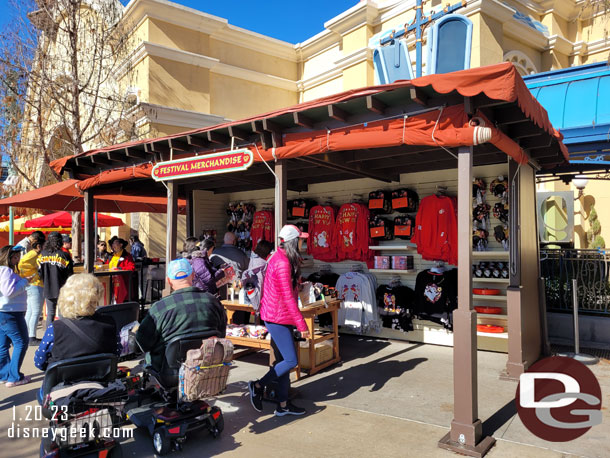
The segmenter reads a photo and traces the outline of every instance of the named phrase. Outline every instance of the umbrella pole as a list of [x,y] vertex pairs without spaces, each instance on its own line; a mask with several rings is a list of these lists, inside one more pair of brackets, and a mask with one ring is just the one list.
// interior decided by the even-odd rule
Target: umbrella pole
[[12,206],[10,206],[9,209],[9,244],[12,245],[14,244],[14,210]]
[[[97,202],[95,199],[94,201],[94,240],[97,239],[98,233],[98,217],[97,206]],[[96,250],[97,248],[97,243],[96,245]]]

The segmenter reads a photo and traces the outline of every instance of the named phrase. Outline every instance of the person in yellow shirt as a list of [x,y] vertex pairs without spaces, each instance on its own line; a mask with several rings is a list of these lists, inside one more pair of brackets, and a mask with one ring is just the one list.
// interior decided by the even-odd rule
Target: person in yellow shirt
[[43,288],[43,283],[39,275],[37,261],[39,254],[41,253],[44,240],[35,240],[31,245],[32,249],[21,257],[18,266],[19,276],[29,279],[29,284],[26,289],[27,293],[27,310],[25,316],[28,332],[30,346],[39,345],[41,340],[36,338],[36,329],[44,301]]

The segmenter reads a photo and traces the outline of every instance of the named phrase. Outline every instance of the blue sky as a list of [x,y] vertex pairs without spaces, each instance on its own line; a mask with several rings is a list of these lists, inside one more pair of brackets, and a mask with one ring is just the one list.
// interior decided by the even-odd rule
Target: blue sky
[[[292,43],[301,42],[324,30],[325,22],[358,3],[358,0],[305,0],[299,2],[288,0],[183,0],[175,2],[210,14],[228,19],[230,24],[245,28],[269,36]],[[0,28],[10,21],[11,13],[7,0],[0,0]],[[129,2],[122,0],[123,5]]]

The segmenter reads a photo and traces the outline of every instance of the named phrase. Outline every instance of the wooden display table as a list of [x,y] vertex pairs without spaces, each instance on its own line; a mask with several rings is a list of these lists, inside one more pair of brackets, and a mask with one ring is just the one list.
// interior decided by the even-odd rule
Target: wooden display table
[[[307,341],[309,345],[309,360],[312,366],[306,369],[299,366],[296,369],[296,379],[300,379],[302,369],[312,375],[327,367],[340,361],[338,334],[338,311],[340,307],[340,300],[332,300],[325,304],[322,300],[311,304],[300,310],[303,316],[311,336]],[[258,339],[246,337],[236,337],[228,336],[235,346],[239,346],[248,347],[248,349],[235,354],[235,358],[247,353],[264,349],[271,349],[271,341],[266,339]],[[315,345],[329,340],[333,340],[333,353],[331,359],[320,364],[316,364],[315,355]],[[246,311],[251,313],[254,311],[252,307],[244,304],[240,304],[236,301],[221,301],[227,312],[228,323],[232,323],[233,313],[236,311]],[[314,326],[314,317],[318,315],[331,312],[333,324],[332,332],[316,330]]]

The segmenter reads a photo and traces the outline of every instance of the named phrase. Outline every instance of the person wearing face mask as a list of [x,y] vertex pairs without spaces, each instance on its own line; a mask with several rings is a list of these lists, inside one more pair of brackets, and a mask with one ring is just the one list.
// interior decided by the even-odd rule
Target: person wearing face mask
[[[116,237],[110,238],[110,244],[112,251],[112,257],[109,259],[108,264],[110,270],[122,270],[135,271],[135,263],[133,257],[125,249],[129,243],[123,239]],[[128,295],[128,282],[131,279],[122,275],[115,275],[113,278],[113,287],[115,302],[117,303],[123,303],[131,299],[127,297]]]

